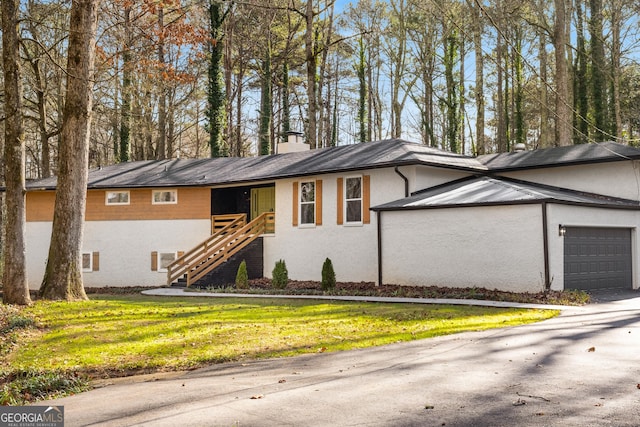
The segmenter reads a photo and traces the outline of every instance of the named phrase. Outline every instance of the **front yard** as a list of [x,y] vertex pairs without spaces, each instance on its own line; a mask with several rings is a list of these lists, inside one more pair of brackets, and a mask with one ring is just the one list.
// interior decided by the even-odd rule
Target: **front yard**
[[557,315],[557,311],[437,305],[386,304],[297,300],[286,300],[186,298],[168,298],[137,295],[92,295],[92,301],[76,303],[38,301],[31,307],[19,309],[0,305],[0,353],[3,359],[0,376],[0,404],[16,404],[55,396],[61,393],[82,391],[90,386],[90,380],[143,373],[192,369],[214,363],[273,357],[286,357],[309,353],[346,350],[462,332],[510,326],[540,321]]

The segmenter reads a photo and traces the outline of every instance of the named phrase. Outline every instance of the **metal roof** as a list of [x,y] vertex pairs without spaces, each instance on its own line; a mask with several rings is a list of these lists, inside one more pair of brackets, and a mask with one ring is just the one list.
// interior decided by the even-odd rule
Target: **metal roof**
[[547,202],[563,204],[626,209],[640,209],[640,202],[573,190],[500,177],[474,176],[438,186],[417,193],[410,197],[373,207],[373,211],[461,207],[528,204]]
[[581,164],[640,159],[640,149],[612,142],[603,142],[601,143],[572,145],[527,151],[493,154],[478,156],[477,160],[492,171],[508,171],[537,168],[564,166],[575,164]]
[[[397,139],[381,141],[334,147],[293,153],[245,158],[181,159],[130,162],[107,166],[89,171],[88,188],[126,188],[188,186],[204,186],[274,180],[281,178],[406,165],[424,165],[477,172],[487,169],[473,157],[451,153],[423,145]],[[27,182],[27,189],[54,189],[56,185],[56,177]]]

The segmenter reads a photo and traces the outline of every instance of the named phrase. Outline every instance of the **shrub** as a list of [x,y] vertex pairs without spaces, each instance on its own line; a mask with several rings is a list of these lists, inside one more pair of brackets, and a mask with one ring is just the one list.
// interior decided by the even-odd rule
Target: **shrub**
[[323,264],[322,269],[322,280],[321,282],[322,290],[325,291],[334,289],[336,285],[336,277],[332,262],[329,258],[326,258]]
[[284,289],[289,281],[288,276],[288,271],[284,260],[280,260],[276,262],[276,263],[274,268],[272,272],[272,287],[279,289]]
[[244,259],[239,265],[235,280],[235,285],[237,289],[248,289],[248,275],[246,263]]

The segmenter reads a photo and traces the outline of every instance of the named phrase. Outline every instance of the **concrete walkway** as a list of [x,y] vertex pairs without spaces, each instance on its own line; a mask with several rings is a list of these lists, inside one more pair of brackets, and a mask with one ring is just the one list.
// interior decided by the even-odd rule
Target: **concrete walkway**
[[186,373],[140,377],[125,380],[79,395],[48,402],[52,405],[64,405],[66,426],[446,426],[640,426],[640,293],[628,292],[622,296],[596,298],[597,303],[581,307],[565,308],[559,317],[535,324],[489,331],[467,333],[367,349],[336,353],[321,353],[300,357],[218,365]]
[[513,308],[555,309],[562,310],[571,308],[571,306],[519,303],[499,301],[460,299],[413,298],[393,297],[361,296],[342,296],[320,295],[280,295],[258,294],[226,293],[203,292],[197,291],[189,291],[184,288],[159,288],[145,291],[141,294],[157,296],[192,297],[208,297],[225,298],[229,297],[240,298],[290,299],[330,300],[341,301],[380,302],[403,303],[426,304],[441,304],[468,305],[492,307]]

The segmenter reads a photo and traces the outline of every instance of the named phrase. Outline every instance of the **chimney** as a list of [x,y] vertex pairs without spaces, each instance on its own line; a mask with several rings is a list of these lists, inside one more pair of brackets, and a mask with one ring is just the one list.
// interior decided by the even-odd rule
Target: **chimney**
[[286,134],[287,138],[287,142],[278,143],[277,150],[277,154],[280,154],[296,152],[308,151],[310,148],[309,144],[303,143],[303,133],[295,131],[288,131]]
[[522,152],[526,151],[526,145],[523,143],[519,143],[514,146],[513,152]]

